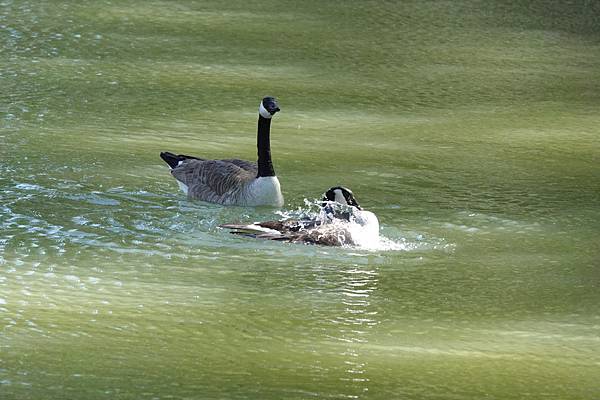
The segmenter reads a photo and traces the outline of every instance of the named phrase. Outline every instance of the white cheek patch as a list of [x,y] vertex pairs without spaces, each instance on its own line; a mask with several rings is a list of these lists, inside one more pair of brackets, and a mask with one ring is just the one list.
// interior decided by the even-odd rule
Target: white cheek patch
[[342,204],[346,205],[348,204],[341,190],[339,189],[334,189],[335,197],[334,201],[339,203]]
[[270,119],[272,118],[272,116],[264,107],[262,101],[259,106],[259,112],[261,116],[265,118]]

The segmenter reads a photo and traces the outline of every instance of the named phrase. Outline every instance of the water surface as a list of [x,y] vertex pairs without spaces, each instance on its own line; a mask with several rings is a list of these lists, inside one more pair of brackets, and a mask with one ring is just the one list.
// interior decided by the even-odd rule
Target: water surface
[[[600,11],[593,3],[508,2],[276,2],[112,1],[79,2],[4,0],[0,4],[0,387],[2,399],[185,399],[198,398],[259,399],[354,398],[365,399],[596,398],[600,392],[599,236],[600,158],[599,132],[600,33],[595,17]],[[385,244],[375,250],[330,248],[255,241],[227,234],[218,224],[277,218],[277,210],[217,206],[185,199],[157,154],[163,150],[214,157],[255,158],[256,108],[266,94],[277,96],[283,111],[272,121],[272,151],[286,201],[283,212],[296,210],[338,183],[352,188],[362,206],[378,215]]]

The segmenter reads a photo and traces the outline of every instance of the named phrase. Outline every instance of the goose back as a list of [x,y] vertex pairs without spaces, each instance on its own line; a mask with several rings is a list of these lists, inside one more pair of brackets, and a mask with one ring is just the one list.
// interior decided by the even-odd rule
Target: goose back
[[241,162],[242,166],[236,164],[225,160],[197,160],[191,159],[185,161],[180,165],[171,171],[172,175],[179,181],[186,185],[188,189],[187,193],[189,197],[205,201],[223,204],[234,204],[240,199],[240,195],[256,177],[256,168],[252,169],[251,163]]

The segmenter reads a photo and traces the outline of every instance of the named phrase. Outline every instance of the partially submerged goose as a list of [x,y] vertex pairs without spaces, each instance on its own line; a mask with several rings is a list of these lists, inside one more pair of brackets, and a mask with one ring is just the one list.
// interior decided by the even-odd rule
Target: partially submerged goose
[[311,218],[256,222],[252,224],[229,224],[219,225],[223,228],[232,229],[231,233],[256,238],[296,243],[315,244],[329,246],[340,246],[344,245],[355,246],[374,239],[378,239],[379,231],[379,225],[377,217],[371,212],[362,210],[350,189],[340,186],[330,188],[324,195],[321,206],[321,211],[319,215]]
[[259,106],[258,128],[257,137],[258,159],[257,163],[236,159],[209,160],[191,156],[163,152],[159,155],[171,167],[171,173],[177,181],[181,189],[191,198],[224,205],[257,206],[264,205],[280,207],[284,204],[279,181],[275,174],[271,158],[270,145],[270,128],[272,116],[280,110],[274,97],[264,97]]

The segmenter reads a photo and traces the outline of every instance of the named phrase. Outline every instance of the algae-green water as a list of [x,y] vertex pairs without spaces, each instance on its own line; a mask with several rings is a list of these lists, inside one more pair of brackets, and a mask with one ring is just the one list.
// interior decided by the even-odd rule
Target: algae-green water
[[[600,395],[600,9],[597,2],[509,1],[52,1],[0,0],[0,399],[597,399]],[[272,152],[286,202],[283,209],[228,207],[186,200],[158,155],[161,150],[215,158],[255,159],[257,107],[264,95],[277,96],[282,110],[272,122]],[[261,241],[228,234],[218,224],[269,219],[300,209],[335,184],[351,187],[361,205],[379,216],[384,245],[376,249],[331,248]]]

